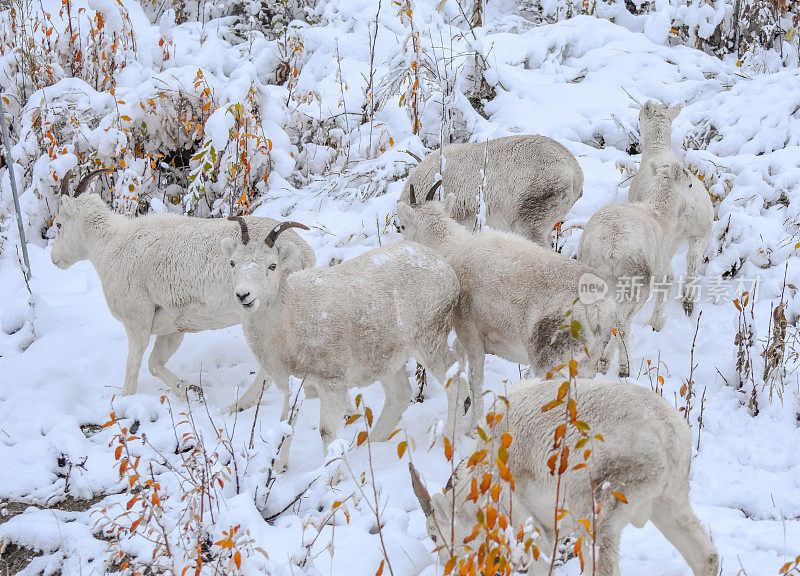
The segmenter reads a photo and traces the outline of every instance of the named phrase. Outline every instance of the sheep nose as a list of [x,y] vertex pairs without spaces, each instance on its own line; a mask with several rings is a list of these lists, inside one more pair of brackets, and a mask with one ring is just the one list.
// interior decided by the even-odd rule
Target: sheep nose
[[240,302],[244,302],[250,295],[249,291],[245,292],[236,292],[236,295]]

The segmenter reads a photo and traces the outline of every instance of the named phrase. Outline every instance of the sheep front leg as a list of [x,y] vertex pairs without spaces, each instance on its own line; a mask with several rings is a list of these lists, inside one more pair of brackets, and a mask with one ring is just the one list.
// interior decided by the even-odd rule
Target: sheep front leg
[[147,321],[146,323],[133,325],[126,325],[125,328],[128,339],[128,353],[126,365],[125,379],[122,391],[123,396],[131,395],[136,393],[138,386],[138,377],[143,357],[144,352],[149,343],[150,337],[150,326],[151,322]]
[[320,407],[319,430],[322,442],[323,451],[326,455],[329,444],[336,438],[337,431],[343,420],[348,403],[348,396],[347,392],[348,388],[344,382],[332,381],[320,381],[315,383],[320,401]]
[[717,576],[719,569],[719,559],[715,548],[690,506],[687,489],[679,497],[668,499],[660,498],[653,507],[653,514],[651,519],[654,524],[686,560],[695,576]]

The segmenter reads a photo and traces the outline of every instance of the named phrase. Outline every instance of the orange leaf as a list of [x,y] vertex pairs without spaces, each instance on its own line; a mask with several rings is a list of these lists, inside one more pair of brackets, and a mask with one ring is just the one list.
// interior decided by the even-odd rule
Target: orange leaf
[[623,493],[612,491],[612,495],[620,501],[627,504],[628,502],[626,498]]
[[512,436],[508,432],[504,432],[501,437],[501,442],[503,447],[508,448],[512,442]]
[[444,575],[447,576],[452,572],[455,567],[456,563],[456,557],[454,556],[447,561],[445,568]]
[[241,569],[241,555],[240,551],[237,550],[234,555],[233,558],[236,565],[237,569]]
[[398,458],[402,458],[403,455],[407,447],[407,441],[402,441],[398,444],[397,448]]
[[447,437],[444,437],[444,446],[445,454],[447,461],[451,461],[453,456],[453,449],[451,443]]
[[569,361],[569,374],[571,378],[573,378],[577,376],[577,362],[573,359]]
[[500,494],[501,488],[500,484],[495,484],[492,488],[490,494],[493,501],[497,502]]
[[358,434],[357,441],[357,446],[360,446],[367,438],[367,432],[363,431]]

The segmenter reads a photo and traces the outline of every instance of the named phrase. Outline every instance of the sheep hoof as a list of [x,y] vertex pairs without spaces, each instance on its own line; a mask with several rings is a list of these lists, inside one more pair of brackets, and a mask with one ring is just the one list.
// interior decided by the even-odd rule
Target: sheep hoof
[[601,374],[605,375],[607,373],[609,361],[605,358],[601,358],[598,362],[597,369],[597,371]]
[[619,378],[628,378],[630,375],[630,371],[629,367],[620,367],[618,374]]
[[692,299],[684,298],[683,303],[683,309],[685,313],[687,316],[691,316],[693,312],[694,307],[694,303]]

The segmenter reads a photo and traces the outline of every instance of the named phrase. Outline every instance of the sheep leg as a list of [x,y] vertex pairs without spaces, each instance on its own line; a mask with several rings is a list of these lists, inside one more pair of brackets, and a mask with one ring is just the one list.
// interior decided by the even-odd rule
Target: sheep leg
[[[664,322],[664,310],[668,296],[664,291],[660,291],[654,303],[653,312],[649,321],[650,326],[652,326],[655,331],[659,331],[663,328]],[[673,279],[673,274],[671,268],[667,268],[665,273],[661,274],[661,278],[666,278],[667,283],[671,286]]]
[[345,414],[348,402],[347,386],[344,382],[328,381],[319,381],[316,385],[320,401],[319,431],[322,442],[323,451],[326,455],[329,444],[336,438],[337,430],[341,424]]
[[468,374],[470,409],[470,434],[474,431],[481,422],[483,417],[483,403],[482,392],[484,381],[485,350],[480,333],[474,325],[457,323],[456,328],[459,342],[466,352],[468,367]]
[[177,350],[181,343],[184,337],[184,333],[180,332],[169,334],[165,334],[157,335],[153,349],[148,360],[148,365],[150,373],[161,380],[170,388],[173,393],[178,394],[180,390],[180,386],[182,382],[180,378],[170,370],[166,368],[165,364]]
[[[260,368],[253,382],[243,394],[232,405],[228,407],[228,412],[232,413],[245,410],[257,404],[263,393],[269,386],[269,378],[264,369]],[[286,389],[280,388],[284,394],[284,413],[281,418],[285,420],[285,414],[288,413],[288,383]]]
[[371,432],[373,441],[380,442],[387,440],[389,436],[396,428],[405,409],[411,401],[413,394],[405,370],[405,365],[401,367],[391,375],[381,380],[385,397],[384,405],[377,421]]
[[[593,566],[593,560],[590,546],[584,551],[585,571],[586,574],[594,574],[597,576],[620,576],[619,563],[619,557],[620,539],[622,527],[616,525],[618,522],[602,522],[596,529],[597,539],[596,566]],[[591,539],[584,539],[584,542],[590,543]]]
[[651,519],[655,525],[684,558],[695,576],[716,576],[719,569],[719,562],[717,553],[709,537],[691,508],[688,498],[688,493],[676,499],[668,499],[661,498],[655,502]]
[[[706,237],[691,238],[689,245],[686,258],[686,276],[687,280],[697,276],[697,269],[710,239]],[[694,302],[688,294],[681,294],[683,309],[687,316],[691,316],[693,312]]]
[[150,339],[150,326],[152,322],[148,321],[138,325],[132,326],[126,325],[125,328],[128,339],[128,353],[126,365],[125,379],[122,391],[123,396],[131,395],[136,393],[138,386],[138,377],[145,349],[146,349]]

